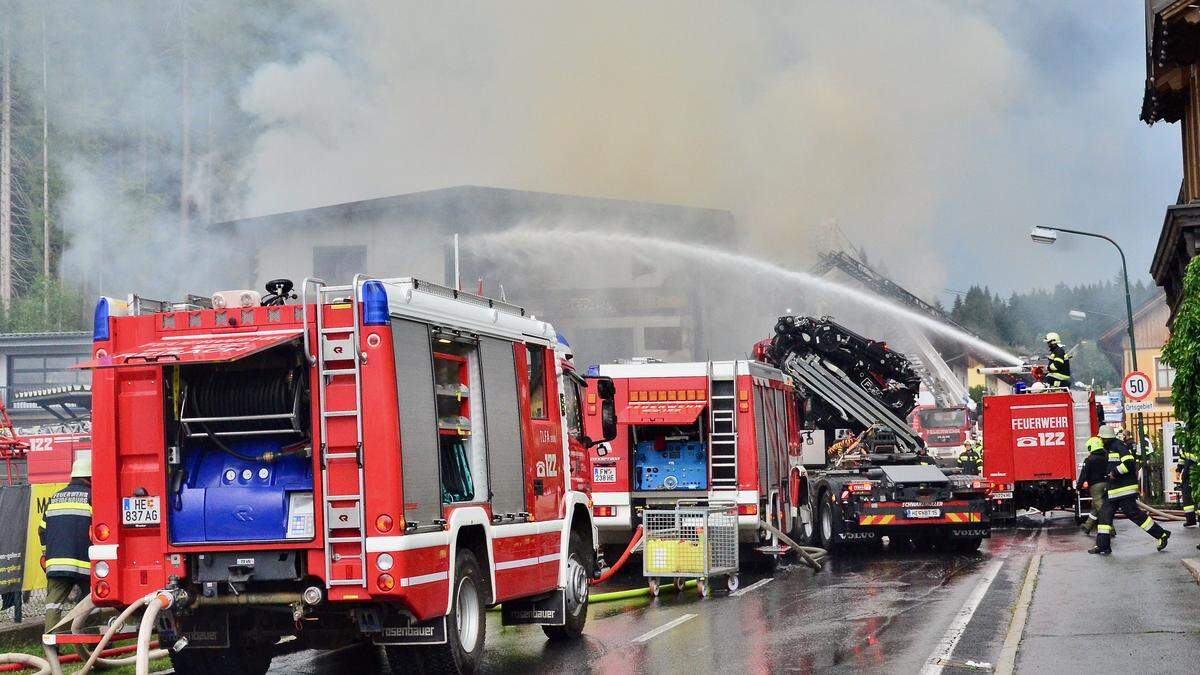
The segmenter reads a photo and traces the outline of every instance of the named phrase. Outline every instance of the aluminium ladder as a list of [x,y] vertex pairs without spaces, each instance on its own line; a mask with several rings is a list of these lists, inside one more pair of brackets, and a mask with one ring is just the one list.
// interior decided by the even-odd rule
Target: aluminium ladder
[[[362,398],[360,347],[361,343],[360,288],[366,276],[358,274],[350,286],[328,286],[320,278],[305,278],[303,285],[303,306],[305,352],[310,364],[318,369],[318,398],[322,495],[323,531],[326,587],[353,586],[366,587],[367,569],[364,490]],[[342,463],[353,460],[357,474],[357,492],[338,494],[329,494],[330,463]],[[356,436],[353,450],[328,447],[328,423],[332,418],[354,418]],[[329,409],[327,391],[332,378],[351,377],[354,385],[354,407],[350,409]],[[333,294],[350,292],[351,327],[329,327],[325,325],[324,304],[341,298]],[[333,563],[347,558],[356,559],[359,564],[357,577],[333,579]],[[315,288],[315,330],[318,345],[311,350],[308,334],[308,294],[310,285]],[[333,551],[336,544],[357,544],[357,553],[347,554]],[[356,535],[337,534],[347,530],[356,530]],[[330,368],[328,361],[341,365]],[[350,502],[350,506],[333,506]]]
[[709,457],[711,477],[710,490],[738,490],[737,472],[737,423],[736,416],[737,404],[734,380],[719,380],[714,378],[712,362],[708,362],[707,367],[709,401]]

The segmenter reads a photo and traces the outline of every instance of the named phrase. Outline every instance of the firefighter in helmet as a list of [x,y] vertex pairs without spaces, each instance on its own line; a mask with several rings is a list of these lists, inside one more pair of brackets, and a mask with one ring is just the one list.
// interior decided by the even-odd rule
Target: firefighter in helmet
[[964,443],[964,448],[957,458],[957,462],[963,473],[969,475],[975,475],[979,474],[982,463],[982,454],[972,439],[968,438]]
[[91,451],[79,451],[72,466],[70,482],[51,497],[38,530],[39,537],[43,552],[42,564],[47,575],[47,590],[45,606],[45,630],[49,633],[60,620],[64,610],[69,606],[71,593],[77,588],[83,593],[87,593],[90,576],[89,533],[92,517],[91,494]]
[[923,465],[936,465],[936,461],[929,453],[927,444],[923,438],[917,435],[916,440],[916,463]]
[[1046,335],[1045,340],[1048,351],[1049,364],[1043,382],[1049,387],[1069,387],[1071,383],[1071,376],[1070,357],[1061,345],[1059,334],[1051,332]]
[[[1091,509],[1082,527],[1084,534],[1090,535],[1098,523],[1107,490],[1108,459],[1103,437],[1097,435],[1091,437],[1087,442],[1086,447],[1089,453],[1082,466],[1076,487],[1081,493],[1086,490],[1091,498]],[[1111,428],[1106,425],[1102,425],[1100,431]]]
[[1117,439],[1111,427],[1103,425],[1098,434],[1107,453],[1108,467],[1106,499],[1100,512],[1096,545],[1088,553],[1106,555],[1111,554],[1111,543],[1115,513],[1119,511],[1157,540],[1159,552],[1166,548],[1171,533],[1163,528],[1137,506],[1138,493],[1137,470],[1134,456],[1129,445]]

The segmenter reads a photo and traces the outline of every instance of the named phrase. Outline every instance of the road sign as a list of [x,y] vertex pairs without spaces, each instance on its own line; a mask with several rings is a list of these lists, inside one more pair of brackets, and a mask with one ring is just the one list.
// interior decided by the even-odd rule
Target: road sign
[[1122,385],[1122,389],[1127,399],[1134,401],[1141,401],[1145,399],[1150,395],[1151,389],[1149,377],[1144,373],[1140,371],[1135,371],[1130,373],[1125,377]]
[[1128,414],[1142,413],[1147,412],[1153,409],[1154,403],[1150,401],[1140,401],[1136,402],[1130,402],[1125,405],[1124,412]]

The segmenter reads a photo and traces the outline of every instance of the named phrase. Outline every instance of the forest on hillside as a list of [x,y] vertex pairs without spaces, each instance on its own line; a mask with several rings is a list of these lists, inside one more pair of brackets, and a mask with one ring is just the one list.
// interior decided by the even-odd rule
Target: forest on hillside
[[[989,341],[1023,355],[1037,355],[1045,352],[1043,339],[1047,332],[1058,332],[1068,350],[1077,345],[1073,361],[1073,374],[1078,381],[1094,382],[1103,389],[1118,386],[1121,377],[1110,361],[1097,347],[1096,340],[1114,326],[1127,323],[1124,291],[1120,277],[1097,283],[1069,286],[1060,283],[1052,289],[1036,289],[1003,297],[984,286],[973,286],[955,299],[947,313],[953,320]],[[1161,291],[1139,279],[1129,287],[1134,310]],[[1084,312],[1087,318],[1081,321],[1068,316],[1072,310]]]

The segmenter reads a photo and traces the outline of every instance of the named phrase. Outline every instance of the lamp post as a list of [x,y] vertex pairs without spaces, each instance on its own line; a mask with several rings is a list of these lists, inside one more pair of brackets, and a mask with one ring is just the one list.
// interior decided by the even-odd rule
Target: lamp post
[[[1130,344],[1131,367],[1134,372],[1138,370],[1134,323],[1127,269],[1126,257],[1123,250],[1115,240],[1102,234],[1049,226],[1035,226],[1030,233],[1031,239],[1036,243],[1049,245],[1055,243],[1059,232],[1101,239],[1111,243],[1117,250],[1120,256],[1127,314],[1127,331]],[[1149,470],[1147,454],[1144,447],[1145,439],[1142,413],[1135,414],[1139,452],[1141,456],[1144,489],[1148,497],[1149,485]]]

